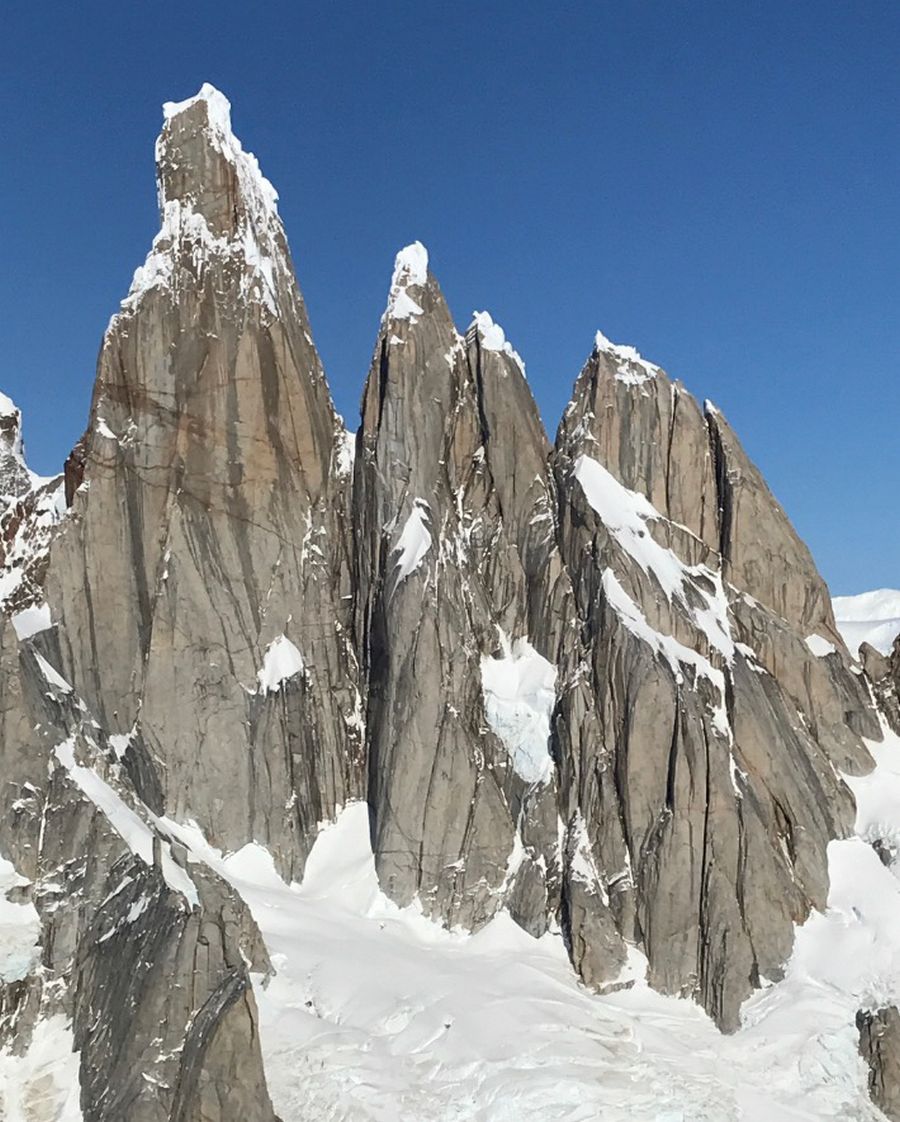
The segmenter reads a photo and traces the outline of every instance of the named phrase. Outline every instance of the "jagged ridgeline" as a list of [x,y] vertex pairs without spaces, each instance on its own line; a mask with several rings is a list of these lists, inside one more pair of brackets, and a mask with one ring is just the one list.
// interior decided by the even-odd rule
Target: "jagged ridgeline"
[[[475,931],[505,910],[531,935],[560,931],[575,971],[596,991],[631,985],[639,967],[659,992],[694,998],[724,1031],[738,1027],[741,1002],[789,960],[796,926],[827,901],[827,844],[853,830],[854,802],[843,778],[873,767],[862,738],[882,735],[868,685],[837,632],[826,588],[810,556],[722,416],[632,349],[597,335],[553,445],[547,439],[518,354],[486,312],[459,333],[419,242],[399,252],[353,438],[336,414],[314,345],[272,188],[231,131],[228,101],[208,85],[194,99],[167,107],[156,154],[163,225],[103,339],[87,430],[57,480],[36,480],[23,465],[17,410],[7,402],[0,415],[4,624],[0,638],[0,877],[17,915],[18,944],[0,964],[0,1042],[22,1050],[55,1031],[58,1049],[79,1049],[69,1089],[89,1122],[272,1120],[250,973],[277,973],[243,898],[214,868],[208,853],[263,846],[283,879],[299,881],[318,830],[352,801],[367,802],[372,850],[382,891],[444,925]],[[888,663],[877,666],[881,692],[895,698]]]

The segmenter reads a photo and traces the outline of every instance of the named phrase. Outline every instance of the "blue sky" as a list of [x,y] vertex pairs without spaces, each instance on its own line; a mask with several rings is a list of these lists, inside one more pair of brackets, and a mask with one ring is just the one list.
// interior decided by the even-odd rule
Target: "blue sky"
[[354,423],[396,249],[421,238],[461,327],[476,307],[490,310],[522,355],[551,435],[598,327],[616,342],[630,343],[725,411],[838,593],[900,583],[900,518],[897,499],[900,416],[900,6],[892,2],[820,3],[430,3],[88,3],[6,4],[0,58],[3,170],[0,186],[0,387],[23,407],[31,465],[44,472],[56,471],[85,424],[99,340],[158,227],[152,153],[163,101],[184,99],[209,80],[231,98],[235,130],[275,185],[318,344],[338,407]]

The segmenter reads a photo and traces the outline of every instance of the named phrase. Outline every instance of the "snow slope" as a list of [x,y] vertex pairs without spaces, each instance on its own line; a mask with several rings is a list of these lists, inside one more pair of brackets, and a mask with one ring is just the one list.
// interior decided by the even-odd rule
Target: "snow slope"
[[[878,1122],[883,1117],[870,1105],[854,1021],[857,1008],[900,999],[900,883],[867,843],[877,838],[900,844],[900,738],[885,731],[883,741],[869,745],[878,766],[870,776],[851,779],[858,806],[857,836],[830,844],[830,907],[800,928],[783,980],[760,991],[744,1005],[742,1030],[724,1037],[692,1001],[658,995],[643,983],[599,998],[577,982],[558,935],[532,939],[504,913],[475,935],[441,929],[414,907],[400,909],[381,894],[374,871],[365,803],[350,804],[317,838],[301,885],[283,883],[268,852],[254,843],[227,857],[210,847],[197,827],[159,818],[157,823],[187,844],[190,862],[205,861],[222,873],[248,902],[266,941],[275,973],[254,976],[266,1073],[276,1111],[287,1122],[650,1122]],[[33,1044],[24,1057],[0,1054],[0,1116],[10,1122],[78,1122],[75,1055],[62,1017],[39,1023]],[[643,957],[632,948],[628,971],[641,978]]]
[[852,654],[856,654],[861,643],[866,641],[883,653],[889,653],[894,640],[900,633],[900,590],[882,589],[851,596],[833,598],[833,607],[838,628]]
[[[882,1117],[869,1101],[853,1018],[859,1007],[900,996],[900,884],[866,842],[876,835],[900,838],[900,739],[888,734],[871,748],[879,766],[871,777],[851,780],[859,803],[858,837],[832,843],[829,852],[832,884],[827,914],[814,914],[800,930],[783,980],[757,993],[744,1007],[744,1028],[724,1037],[693,1002],[656,994],[644,984],[599,998],[577,983],[558,935],[532,939],[503,914],[474,936],[441,929],[412,908],[399,909],[379,891],[369,845],[366,805],[352,804],[318,836],[301,886],[282,883],[266,850],[252,845],[227,858],[207,846],[196,827],[165,822],[201,858],[220,870],[247,900],[267,942],[276,975],[255,978],[266,1070],[276,1111],[288,1122],[589,1122],[874,1122]],[[640,953],[632,951],[631,967],[642,973]]]

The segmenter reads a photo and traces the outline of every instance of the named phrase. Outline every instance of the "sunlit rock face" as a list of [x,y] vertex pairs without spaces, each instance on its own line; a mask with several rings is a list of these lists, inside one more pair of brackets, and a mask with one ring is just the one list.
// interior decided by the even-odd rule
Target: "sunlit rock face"
[[[724,1031],[738,1028],[742,1001],[783,974],[800,924],[827,903],[829,843],[854,831],[852,782],[873,767],[865,745],[896,720],[897,659],[871,652],[851,661],[814,562],[722,416],[636,352],[598,334],[552,445],[545,434],[519,355],[486,311],[458,330],[420,242],[398,253],[353,436],[334,411],[270,185],[232,132],[227,99],[207,85],[194,99],[167,106],[156,153],[162,227],[103,339],[86,433],[55,480],[36,479],[23,462],[19,412],[0,403],[0,887],[10,939],[0,943],[0,1044],[27,1058],[47,1040],[73,1058],[43,1082],[47,1122],[77,1109],[85,1120],[274,1122],[268,1086],[280,1054],[259,1031],[269,980],[291,1010],[321,1017],[315,967],[292,983],[283,928],[261,922],[229,860],[293,901],[317,835],[351,803],[362,803],[381,899],[460,935],[514,920],[528,935],[560,938],[577,977],[600,994],[639,984],[638,961],[655,991],[696,1001]],[[0,1109],[11,1113],[34,1092],[28,1065]]]

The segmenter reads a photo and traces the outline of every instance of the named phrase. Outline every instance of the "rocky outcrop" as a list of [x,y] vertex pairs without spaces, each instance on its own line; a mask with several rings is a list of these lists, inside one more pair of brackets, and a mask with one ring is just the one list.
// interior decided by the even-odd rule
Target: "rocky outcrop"
[[362,758],[353,648],[348,524],[349,470],[345,433],[331,403],[294,275],[272,188],[231,132],[227,101],[209,89],[186,104],[171,106],[156,150],[163,227],[103,341],[81,472],[66,530],[54,543],[45,593],[60,621],[65,672],[108,731],[139,743],[170,814],[196,820],[215,844],[230,850],[254,839],[270,847],[286,876],[299,875],[312,836],[336,806],[361,793]]
[[894,642],[892,651],[888,655],[883,655],[868,643],[862,643],[859,652],[859,656],[880,710],[892,731],[900,735],[900,635]]
[[900,1119],[900,1012],[894,1005],[875,1010],[862,1010],[857,1014],[856,1023],[859,1036],[860,1052],[869,1069],[868,1086],[871,1099],[891,1122]]
[[[545,928],[556,875],[554,781],[547,743],[556,671],[545,656],[553,650],[552,600],[563,573],[554,540],[553,492],[548,470],[549,449],[518,359],[498,326],[482,313],[464,339],[457,332],[422,247],[418,242],[399,253],[365,392],[355,479],[359,620],[367,698],[366,717],[373,846],[381,883],[402,904],[418,895],[431,913],[450,923],[478,927],[509,899],[529,928]],[[513,714],[520,688],[529,691]]]
[[[610,938],[605,909],[612,909],[618,932],[647,952],[651,982],[665,992],[693,994],[725,1029],[736,1027],[740,1003],[763,977],[778,977],[793,940],[793,926],[826,901],[826,843],[852,830],[853,802],[834,768],[865,772],[871,764],[857,734],[848,727],[844,709],[856,712],[859,726],[877,736],[877,726],[862,690],[834,645],[834,666],[812,654],[803,637],[815,628],[838,644],[825,587],[798,539],[716,410],[701,411],[689,394],[634,351],[599,337],[557,435],[556,471],[561,498],[560,543],[576,596],[587,655],[581,696],[565,694],[559,752],[569,762],[568,799],[578,807],[585,840],[603,889],[594,895],[604,942]],[[589,964],[591,978],[612,979],[622,963],[622,952]]]
[[208,870],[183,871],[184,849],[167,834],[166,820],[196,821],[212,843],[230,851],[254,840],[268,847],[286,876],[298,876],[319,823],[362,790],[363,756],[352,629],[348,507],[351,459],[345,430],[334,411],[312,341],[271,187],[232,134],[226,100],[208,86],[190,102],[170,106],[156,151],[163,227],[103,341],[88,429],[61,478],[26,496],[3,520],[6,605],[15,625],[4,628],[1,851],[31,887],[41,929],[41,970],[21,979],[2,997],[7,1039],[25,1049],[33,1022],[60,1012],[72,1019],[81,1060],[84,1119],[270,1119],[246,964],[254,960],[240,931],[253,926],[242,903]]
[[0,503],[8,504],[34,488],[36,479],[25,463],[21,426],[21,412],[9,398],[0,393]]
[[87,706],[59,672],[61,650],[57,628],[50,627],[22,640],[8,623],[2,630],[0,705],[4,751],[3,815],[0,819],[0,848],[12,857],[34,910],[39,947],[10,985],[1,986],[0,1043],[24,1051],[37,1021],[61,1014],[74,1025],[73,1045],[80,1051],[81,1110],[85,1122],[129,1118],[139,1122],[207,1118],[225,1121],[238,1115],[274,1122],[264,1080],[248,969],[267,972],[268,958],[246,906],[214,872],[189,856],[165,822],[135,792],[126,755],[132,748],[108,737]]

